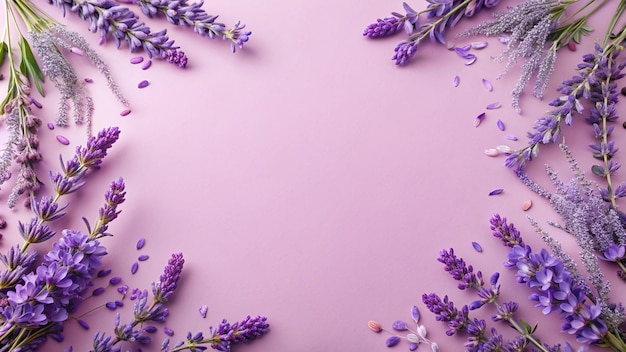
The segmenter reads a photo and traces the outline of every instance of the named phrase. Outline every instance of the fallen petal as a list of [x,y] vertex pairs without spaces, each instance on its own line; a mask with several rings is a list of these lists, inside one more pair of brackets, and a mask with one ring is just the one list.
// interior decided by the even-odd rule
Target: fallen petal
[[464,65],[469,66],[475,63],[477,59],[477,57],[475,55],[471,54],[470,53],[471,57],[469,57],[469,60],[464,63],[466,64]]
[[380,333],[382,330],[382,328],[378,322],[371,320],[368,322],[368,326],[370,329],[371,330],[377,333]]
[[489,196],[491,196],[498,195],[503,193],[503,189],[495,189],[490,192],[489,191]]
[[394,322],[393,321],[392,328],[395,330],[400,331],[404,331],[408,329],[408,326],[404,321],[398,320]]
[[497,123],[497,127],[502,131],[506,130],[505,129],[505,126],[503,122],[500,120],[498,120]]
[[453,83],[454,87],[458,87],[460,83],[460,77],[457,75],[456,75],[453,80]]
[[486,89],[490,92],[493,91],[493,87],[491,83],[487,79],[483,79],[483,84]]
[[483,250],[480,244],[476,242],[472,242],[472,245],[475,250],[480,253],[484,252],[483,251]]
[[482,42],[473,42],[471,43],[471,47],[474,49],[482,49],[488,46],[488,42],[484,41]]
[[396,336],[390,336],[386,341],[386,346],[388,347],[392,347],[396,345],[400,342],[400,337]]
[[502,106],[501,105],[499,102],[493,102],[495,103],[488,104],[486,108],[487,109],[489,110],[498,109]]

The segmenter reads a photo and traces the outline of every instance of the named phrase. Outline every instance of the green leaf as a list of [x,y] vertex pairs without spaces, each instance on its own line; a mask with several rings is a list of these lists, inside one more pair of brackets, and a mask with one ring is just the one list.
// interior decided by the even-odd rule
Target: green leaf
[[520,320],[519,323],[523,329],[525,333],[531,333],[532,331],[532,329],[528,323],[523,320]]
[[1,42],[0,45],[0,66],[1,68],[3,64],[6,56],[8,53],[8,44],[7,46],[6,42]]
[[22,36],[20,38],[19,45],[21,53],[22,59],[20,64],[20,68],[21,72],[27,76],[27,78],[31,79],[37,88],[38,92],[44,97],[44,93],[42,84],[45,78],[44,74],[41,70],[27,40]]

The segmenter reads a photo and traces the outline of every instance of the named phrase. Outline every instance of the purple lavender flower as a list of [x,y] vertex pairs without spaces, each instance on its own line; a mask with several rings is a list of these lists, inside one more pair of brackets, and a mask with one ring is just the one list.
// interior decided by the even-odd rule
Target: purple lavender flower
[[371,38],[377,38],[390,36],[398,32],[402,29],[404,25],[404,21],[395,16],[393,17],[387,17],[383,19],[377,19],[377,22],[367,26],[362,35]]
[[168,300],[174,292],[177,287],[183,267],[184,262],[183,253],[174,253],[168,262],[167,266],[164,269],[164,273],[160,277],[159,283],[155,284],[156,289],[153,288],[155,299],[160,302],[164,302]]
[[249,37],[252,33],[249,31],[242,31],[246,27],[238,21],[232,29],[227,29],[223,23],[216,22],[218,16],[210,15],[202,9],[203,1],[196,3],[189,4],[186,0],[179,1],[163,0],[138,0],[137,2],[143,13],[149,17],[160,15],[164,16],[169,22],[175,25],[193,27],[194,31],[200,35],[208,37],[212,39],[219,37],[226,39],[231,40],[231,50],[235,52],[236,47],[243,48],[244,43],[248,41]]
[[71,11],[76,13],[80,18],[89,22],[89,30],[94,33],[98,32],[103,40],[110,36],[114,39],[118,48],[120,47],[122,42],[126,42],[131,52],[135,52],[141,48],[147,53],[149,57],[161,57],[166,51],[179,48],[174,45],[174,41],[168,39],[166,30],[162,30],[157,32],[152,32],[149,27],[143,23],[138,21],[138,17],[129,9],[110,0],[104,0],[96,2],[78,2],[74,0],[51,0],[50,2],[60,8],[65,16],[67,6]]
[[177,65],[181,68],[187,67],[186,66],[188,62],[188,59],[184,52],[174,49],[173,50],[169,50],[163,53],[162,56],[168,63],[172,63]]
[[105,194],[105,199],[106,203],[104,205],[99,211],[99,218],[97,224],[92,231],[90,229],[90,236],[93,238],[98,238],[107,235],[108,224],[117,218],[121,210],[117,210],[118,205],[122,204],[125,200],[125,185],[124,181],[121,177],[117,180],[112,182],[109,188]]
[[212,339],[211,346],[220,351],[230,351],[231,344],[244,343],[248,343],[265,334],[269,331],[269,325],[266,317],[258,316],[253,317],[247,316],[244,320],[231,324],[225,319],[214,329],[211,329]]
[[493,232],[493,236],[502,240],[505,246],[512,247],[518,245],[523,247],[524,244],[519,231],[518,231],[513,224],[508,224],[506,218],[502,218],[499,214],[493,214],[490,220],[490,228]]
[[459,281],[458,288],[462,290],[470,287],[478,289],[484,285],[481,272],[474,273],[471,265],[466,265],[465,261],[461,258],[456,257],[452,248],[448,251],[444,250],[440,251],[440,255],[437,260],[445,265],[445,271],[449,272],[452,277],[456,280]]

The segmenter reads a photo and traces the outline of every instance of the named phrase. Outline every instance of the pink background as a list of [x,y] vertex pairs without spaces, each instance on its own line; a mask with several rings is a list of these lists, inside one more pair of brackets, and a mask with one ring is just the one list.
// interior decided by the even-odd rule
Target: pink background
[[[167,325],[177,331],[173,341],[183,340],[187,331],[206,331],[224,318],[234,321],[256,314],[268,315],[272,332],[249,346],[236,346],[236,351],[385,351],[384,336],[371,333],[366,324],[372,319],[389,328],[395,319],[410,320],[409,307],[418,305],[431,338],[445,351],[461,351],[464,338],[444,336],[445,329],[421,303],[421,293],[447,294],[460,303],[469,303],[475,296],[460,291],[436,260],[440,249],[454,247],[456,252],[488,276],[495,271],[502,271],[503,300],[516,299],[529,308],[528,291],[514,282],[513,272],[504,272],[505,249],[490,234],[488,218],[497,211],[515,223],[532,246],[541,244],[525,217],[533,217],[563,243],[573,256],[577,250],[571,237],[546,225],[547,220],[560,220],[547,203],[526,189],[503,164],[505,157],[489,158],[482,152],[503,143],[516,148],[526,145],[525,134],[548,105],[526,94],[522,99],[523,115],[516,115],[509,102],[518,71],[496,80],[505,65],[489,59],[505,48],[493,37],[472,66],[443,46],[424,43],[412,64],[398,69],[390,59],[399,37],[371,41],[360,35],[367,24],[402,9],[401,1],[338,1],[295,2],[239,0],[216,0],[203,7],[229,25],[240,19],[254,32],[246,48],[231,56],[227,43],[199,37],[187,28],[172,28],[165,20],[147,22],[154,30],[164,27],[191,59],[185,71],[159,61],[146,71],[128,62],[135,54],[115,49],[112,42],[98,48],[131,103],[132,114],[121,118],[122,107],[108,91],[102,76],[81,57],[72,58],[82,76],[95,79],[88,88],[96,103],[94,130],[119,125],[123,134],[100,171],[91,174],[86,188],[68,198],[72,217],[55,226],[83,229],[80,215],[94,220],[109,181],[123,175],[128,189],[121,216],[109,227],[115,237],[102,240],[111,253],[104,263],[132,287],[146,288],[158,278],[171,253],[182,251],[186,259],[184,277],[172,302]],[[49,168],[58,170],[57,153],[69,159],[75,146],[86,142],[82,126],[63,128],[40,130],[45,159],[40,168],[43,180]],[[76,352],[89,350],[92,335],[100,329],[111,333],[115,314],[102,309],[83,317],[92,327],[87,334],[70,321],[65,343],[50,342],[44,350],[60,350],[71,344]],[[546,101],[553,99],[559,82],[572,76],[577,62],[604,31],[599,29],[574,52],[562,50]],[[576,157],[588,169],[592,161],[586,146],[591,142],[591,129],[578,119],[564,134]],[[536,309],[526,308],[520,314],[531,323],[540,322],[539,337],[554,344],[566,338],[556,317],[543,317]],[[550,161],[567,180],[571,177],[556,146],[548,146],[529,170],[551,190],[541,166]],[[2,249],[19,240],[15,225],[31,216],[27,210],[2,211],[10,226],[4,233]],[[96,45],[97,36],[88,32],[85,23],[75,17],[60,18],[59,11],[44,3],[42,7]],[[46,123],[54,120],[58,94],[50,84],[39,115]],[[472,120],[490,103],[502,102],[503,108],[489,111],[484,122],[476,129]],[[150,254],[133,277],[129,268],[139,254]],[[107,297],[87,300],[83,312],[117,295],[111,290]],[[63,146],[54,139],[58,133],[70,138],[71,146]],[[523,213],[520,205],[529,198],[535,202],[531,210]],[[495,84],[493,93],[482,88],[483,77]],[[198,314],[198,307],[205,304],[210,308],[206,320]],[[624,285],[616,281],[615,297],[624,297]],[[148,242],[140,253],[134,245],[141,236]],[[131,306],[128,301],[121,320],[130,320]],[[470,242],[479,241],[485,252],[477,254]],[[489,191],[503,187],[504,194],[488,197]],[[137,82],[146,79],[152,84],[141,91]],[[506,141],[505,134],[518,135],[520,142]],[[507,125],[504,133],[495,126],[499,118]],[[156,352],[162,336],[159,332],[151,349]],[[424,9],[425,1],[412,1],[413,8]],[[479,39],[458,40],[449,35],[459,46]],[[460,87],[452,87],[455,74],[461,77]],[[608,8],[598,18],[604,22],[611,14]],[[483,13],[470,23],[490,18]],[[501,332],[510,332],[505,325],[496,325]],[[614,135],[624,138],[621,125]],[[408,350],[406,342],[394,349]],[[611,267],[605,275],[615,278]]]

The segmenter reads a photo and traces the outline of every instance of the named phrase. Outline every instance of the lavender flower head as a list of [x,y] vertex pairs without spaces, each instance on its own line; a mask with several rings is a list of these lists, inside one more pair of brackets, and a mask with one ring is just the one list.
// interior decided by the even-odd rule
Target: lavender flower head
[[160,278],[159,282],[154,285],[153,292],[156,301],[161,302],[166,302],[176,289],[182,272],[184,262],[183,253],[173,253]]
[[267,318],[263,316],[258,316],[252,317],[248,316],[243,320],[230,325],[225,318],[216,328],[211,331],[213,341],[211,347],[220,351],[230,351],[231,345],[239,343],[248,343],[265,334],[269,331],[269,324],[266,322]]

